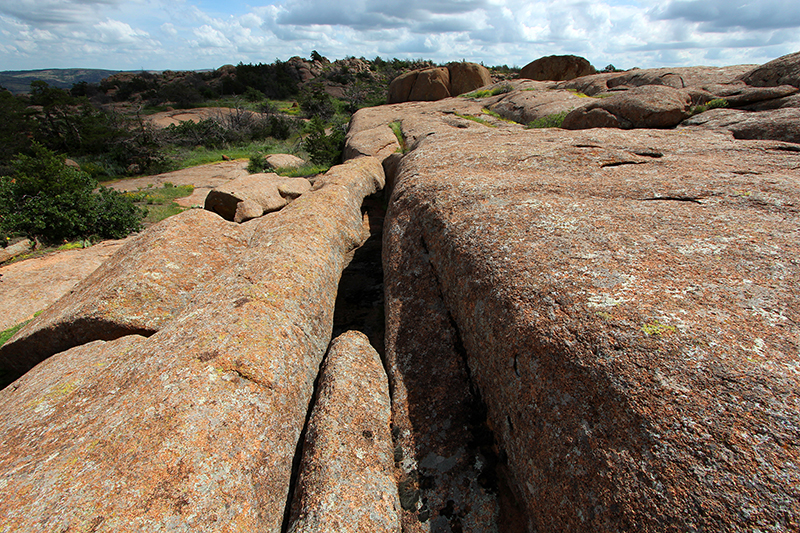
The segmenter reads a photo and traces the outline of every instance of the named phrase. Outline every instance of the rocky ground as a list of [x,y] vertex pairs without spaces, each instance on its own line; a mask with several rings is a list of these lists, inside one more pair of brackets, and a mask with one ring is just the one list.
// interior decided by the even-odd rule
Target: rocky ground
[[[0,332],[32,317],[35,313],[43,310],[69,292],[82,280],[94,271],[124,244],[126,240],[100,242],[89,248],[58,251],[0,266],[0,298],[4,303],[4,312],[0,319]],[[246,176],[246,161],[224,161],[217,163],[156,175],[124,180],[106,185],[122,191],[134,191],[151,187],[161,187],[167,182],[177,185],[192,185],[196,188],[190,196],[177,199],[176,203],[185,207],[202,206],[209,191],[237,177]]]
[[[491,96],[402,103],[361,110],[351,120],[345,155],[349,160],[270,213],[246,187],[229,193],[240,204],[258,205],[265,214],[240,224],[194,209],[148,230],[0,349],[2,366],[28,372],[0,393],[0,482],[9,496],[0,503],[7,529],[40,529],[238,531],[795,531],[800,527],[800,431],[798,210],[800,53],[758,67],[702,68],[595,74],[567,81],[515,80]],[[561,117],[564,128],[526,129],[523,123]],[[439,72],[415,77],[434,87]]]

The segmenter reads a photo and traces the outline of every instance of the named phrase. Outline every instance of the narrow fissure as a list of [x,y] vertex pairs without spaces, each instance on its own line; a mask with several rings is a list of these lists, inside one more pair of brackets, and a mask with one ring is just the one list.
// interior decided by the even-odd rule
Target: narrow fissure
[[[471,401],[470,410],[469,431],[471,438],[467,446],[475,452],[475,456],[484,460],[478,476],[478,483],[488,492],[496,496],[498,510],[496,527],[498,532],[509,533],[524,533],[529,529],[527,516],[513,489],[507,462],[507,454],[497,439],[489,424],[488,406],[484,401],[480,390],[473,377],[468,355],[460,329],[450,310],[446,305],[442,285],[434,264],[431,261],[431,267],[439,295],[446,308],[447,318],[454,335],[453,348],[460,358],[468,381]],[[429,250],[423,236],[421,244],[423,249],[428,256]],[[516,371],[516,359],[514,363]]]
[[338,288],[334,311],[332,339],[349,330],[360,331],[366,335],[377,352],[383,357],[384,353],[384,302],[382,254],[382,237],[385,208],[383,204],[383,191],[365,198],[362,207],[362,218],[364,230],[369,236],[361,246],[354,250],[352,258],[342,273]]
[[292,463],[290,481],[285,505],[283,515],[283,519],[281,529],[281,533],[286,533],[291,525],[292,515],[292,506],[295,499],[295,493],[297,489],[305,441],[312,412],[317,401],[322,369],[330,344],[320,363],[314,383],[311,398],[307,408],[304,423],[296,445]]

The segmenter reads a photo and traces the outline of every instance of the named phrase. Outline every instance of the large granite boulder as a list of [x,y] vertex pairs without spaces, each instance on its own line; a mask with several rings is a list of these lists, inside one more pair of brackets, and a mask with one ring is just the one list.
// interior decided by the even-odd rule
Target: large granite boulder
[[[796,283],[800,277],[797,204],[800,194],[796,175],[800,154],[772,141],[746,141],[711,132],[599,129],[577,132],[554,129],[510,133],[489,128],[436,133],[404,157],[386,220],[384,258],[387,296],[387,359],[404,466],[423,497],[437,467],[448,469],[458,455],[418,455],[431,441],[443,436],[459,406],[446,407],[443,389],[466,379],[488,407],[488,420],[512,484],[534,531],[713,531],[794,530],[798,528],[800,468],[800,415],[797,408],[800,305]],[[466,510],[458,503],[424,510],[411,493],[412,510],[434,530]],[[450,386],[451,396],[461,398],[464,387]]]
[[434,101],[466,93],[491,83],[491,76],[487,68],[479,64],[464,62],[447,64],[447,67],[435,67],[404,73],[393,80],[388,89],[388,103],[392,104],[410,101]]
[[450,77],[449,70],[444,67],[436,67],[423,70],[419,72],[409,95],[408,100],[415,101],[431,101],[440,100],[451,96],[450,89]]
[[347,160],[367,155],[377,157],[382,161],[392,154],[401,150],[397,137],[391,127],[385,124],[383,124],[374,128],[365,130],[354,130],[347,134],[343,156]]
[[740,79],[748,85],[762,87],[770,87],[784,85],[791,85],[800,89],[800,52],[796,52],[781,57],[755,68],[748,72],[742,75]]
[[273,215],[257,219],[248,252],[193,294],[192,303],[149,339],[132,334],[110,342],[98,341],[52,356],[0,393],[0,482],[4,495],[0,504],[1,524],[10,531],[281,531],[287,504],[293,462],[320,364],[330,340],[337,283],[351,251],[362,240],[362,199],[382,186],[383,176],[380,163],[372,157],[334,167],[316,182],[313,190]]
[[304,178],[286,178],[273,173],[258,173],[236,178],[215,188],[209,192],[205,200],[205,209],[216,213],[225,219],[239,223],[279,210],[305,192],[311,189],[311,183]]
[[272,169],[287,168],[299,168],[307,163],[302,158],[289,154],[267,154],[264,158],[268,168]]
[[416,81],[419,71],[411,71],[400,75],[391,82],[388,89],[387,100],[389,104],[404,102],[408,101],[412,90]]
[[316,399],[307,427],[297,486],[292,505],[289,533],[315,533],[325,531],[347,533],[400,533],[398,492],[393,470],[394,466],[390,402],[387,378],[379,356],[363,333],[349,331],[334,339],[325,357],[320,373]]
[[562,127],[566,129],[613,128],[629,129],[634,128],[673,128],[689,116],[692,100],[688,92],[664,86],[650,85],[623,92],[606,98],[598,99],[570,112],[565,118]]
[[598,71],[585,58],[572,55],[554,55],[540,58],[531,62],[522,68],[518,77],[534,80],[543,81],[549,80],[554,81],[568,80],[594,74]]
[[254,227],[227,222],[209,211],[193,209],[166,219],[128,242],[89,276],[0,347],[0,369],[18,377],[52,355],[95,340],[110,340],[133,334],[148,336],[163,328],[192,302],[194,290],[213,279],[221,270],[233,263],[246,247]]
[[479,64],[467,62],[454,62],[447,65],[450,78],[450,84],[449,91],[452,96],[456,96],[470,92],[492,83],[491,74],[487,68]]

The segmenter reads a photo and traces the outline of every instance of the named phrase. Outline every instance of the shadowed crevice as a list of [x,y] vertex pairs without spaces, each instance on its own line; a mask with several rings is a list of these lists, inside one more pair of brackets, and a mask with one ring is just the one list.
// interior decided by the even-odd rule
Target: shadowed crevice
[[112,341],[130,335],[149,337],[158,331],[150,328],[137,328],[101,319],[84,317],[70,322],[56,324],[51,327],[36,331],[15,341],[11,341],[0,348],[0,386],[4,388],[41,362],[58,353],[99,340]]

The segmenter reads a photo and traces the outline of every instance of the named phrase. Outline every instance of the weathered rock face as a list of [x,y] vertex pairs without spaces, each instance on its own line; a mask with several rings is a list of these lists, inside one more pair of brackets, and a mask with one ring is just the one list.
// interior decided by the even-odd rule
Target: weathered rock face
[[730,83],[753,68],[753,64],[724,67],[691,67],[648,69],[636,69],[624,72],[610,73],[603,73],[582,77],[560,83],[555,87],[575,90],[591,96],[610,91],[618,91],[648,85],[662,85],[678,89]]
[[390,126],[384,124],[371,129],[358,131],[355,130],[347,135],[344,151],[344,160],[352,159],[366,155],[374,156],[378,158],[382,161],[392,154],[402,149],[396,136]]
[[790,108],[779,109],[757,112],[752,112],[729,109],[714,109],[687,119],[680,125],[684,127],[695,127],[714,130],[729,130],[736,139],[751,139],[774,140],[800,144],[800,108],[792,107]]
[[505,118],[523,124],[527,124],[537,119],[552,115],[571,111],[590,103],[593,99],[583,98],[570,91],[562,90],[529,90],[525,91],[515,91],[497,102],[489,105],[488,108]]
[[24,239],[14,244],[0,249],[0,264],[22,254],[29,252],[33,248],[33,244],[29,239]]
[[[518,495],[538,531],[652,531],[798,529],[800,512],[796,491],[800,478],[798,450],[785,444],[800,439],[797,362],[800,337],[796,280],[800,278],[797,204],[800,191],[795,176],[800,154],[780,143],[736,140],[706,131],[534,130],[522,133],[488,129],[435,134],[405,156],[387,217],[384,267],[387,278],[387,363],[403,384],[414,374],[437,373],[440,360],[427,356],[427,369],[410,370],[399,364],[459,337],[470,378],[488,406],[488,419],[508,462]],[[431,322],[449,314],[451,327],[424,327],[421,309]],[[395,383],[393,399],[412,395]],[[432,283],[436,287],[423,294],[418,287]]]
[[235,179],[210,191],[205,200],[205,209],[216,213],[225,219],[239,223],[259,217],[266,213],[277,211],[305,192],[311,189],[311,185],[309,181],[303,178],[285,178],[272,173],[257,173]]
[[581,129],[611,127],[626,129],[637,128],[673,128],[689,116],[691,97],[687,92],[674,89],[668,87],[651,85],[637,88],[619,94],[593,101],[569,113],[563,123],[563,128],[576,130]]
[[405,102],[409,100],[409,96],[419,73],[419,71],[410,71],[399,76],[392,81],[388,89],[387,100],[389,104],[396,103]]
[[361,201],[383,184],[381,164],[373,158],[364,158],[335,168],[316,182],[313,190],[274,215],[258,219],[248,252],[195,293],[190,305],[160,331],[146,339],[136,336],[81,346],[49,358],[0,393],[0,479],[5,495],[0,504],[3,526],[14,531],[67,530],[279,531],[283,520],[293,460],[321,360],[330,339],[336,286],[347,255],[362,239]]
[[363,333],[351,331],[336,338],[332,343],[321,368],[316,401],[308,424],[296,493],[293,500],[289,533],[315,533],[323,531],[377,533],[400,533],[399,504],[396,482],[393,473],[393,444],[390,430],[391,416],[388,383],[380,358]]
[[419,72],[409,95],[408,99],[412,101],[431,101],[440,100],[451,96],[450,89],[450,79],[449,70],[444,67],[437,67],[423,70]]
[[435,101],[465,93],[491,83],[491,76],[488,69],[479,64],[462,62],[463,63],[451,63],[446,67],[438,67],[409,72],[397,77],[390,85],[388,91],[388,100],[389,104],[411,101]]
[[192,291],[212,279],[221,270],[235,261],[239,253],[246,248],[253,226],[243,226],[222,220],[215,214],[201,210],[189,210],[157,224],[126,244],[74,289],[25,327],[0,348],[0,369],[21,375],[46,358],[76,346],[96,340],[112,340],[126,335],[137,334],[148,336],[161,329],[178,315],[192,300]]
[[761,87],[771,87],[783,85],[791,85],[800,89],[800,52],[796,52],[776,59],[758,67],[748,72],[741,76],[742,80],[749,85]]
[[541,81],[556,81],[569,80],[580,77],[595,74],[596,70],[586,59],[578,56],[570,55],[554,56],[538,58],[521,69],[519,76],[523,78]]
[[306,163],[302,158],[289,154],[269,154],[264,158],[269,168],[275,169],[282,168],[296,168],[301,167]]
[[491,74],[487,68],[475,63],[461,62],[455,62],[447,64],[450,80],[450,86],[449,91],[452,96],[456,96],[470,92],[474,90],[492,83]]

